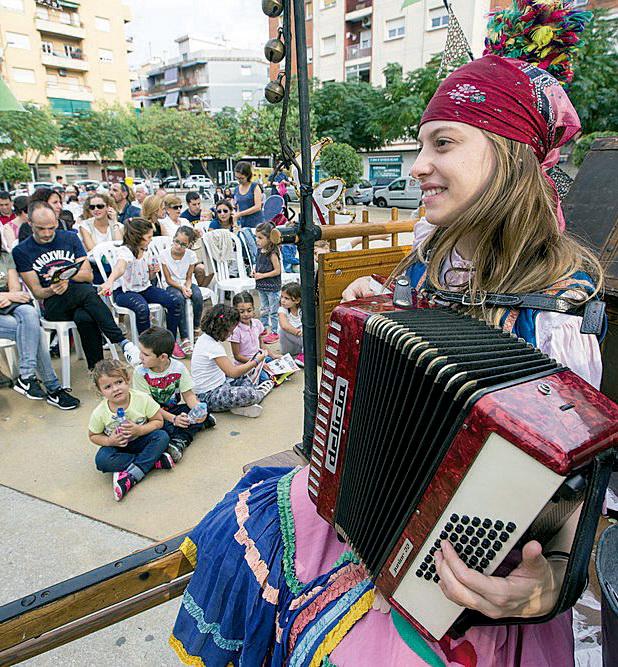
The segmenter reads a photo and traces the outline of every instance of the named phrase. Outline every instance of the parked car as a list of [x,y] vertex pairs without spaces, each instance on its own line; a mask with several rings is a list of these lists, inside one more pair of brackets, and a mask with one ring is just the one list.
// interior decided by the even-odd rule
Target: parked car
[[373,202],[375,205],[375,193],[377,189],[382,189],[390,184],[394,179],[394,177],[390,177],[373,177],[369,179],[373,189]]
[[161,187],[168,189],[177,189],[181,187],[180,181],[179,181],[178,177],[174,176],[169,176],[164,178],[161,182]]
[[420,203],[422,193],[418,181],[410,177],[395,179],[386,187],[375,191],[374,199],[377,206],[383,208],[388,207],[411,208],[416,208]]
[[72,186],[73,185],[79,188],[83,185],[86,189],[95,190],[101,185],[100,181],[89,179],[80,179],[72,182]]
[[345,192],[344,199],[346,205],[350,205],[363,204],[367,205],[373,202],[373,188],[371,184],[368,180],[364,179],[357,184],[350,188],[347,188]]
[[36,189],[43,188],[47,188],[52,189],[58,185],[54,183],[50,182],[41,181],[37,181],[28,184],[28,190],[31,195]]
[[184,179],[183,183],[183,187],[188,188],[192,188],[205,187],[214,189],[214,184],[212,180],[208,177],[204,175],[192,174]]

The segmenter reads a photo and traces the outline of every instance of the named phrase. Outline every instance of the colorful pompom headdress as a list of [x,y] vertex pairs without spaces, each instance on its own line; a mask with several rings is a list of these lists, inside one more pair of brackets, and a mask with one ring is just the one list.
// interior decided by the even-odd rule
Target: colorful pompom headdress
[[572,1],[556,0],[513,0],[513,7],[491,14],[489,19],[484,55],[495,55],[524,60],[548,72],[562,83],[569,83],[573,77],[572,60],[573,48],[578,44],[586,24],[590,19],[592,13],[572,8]]

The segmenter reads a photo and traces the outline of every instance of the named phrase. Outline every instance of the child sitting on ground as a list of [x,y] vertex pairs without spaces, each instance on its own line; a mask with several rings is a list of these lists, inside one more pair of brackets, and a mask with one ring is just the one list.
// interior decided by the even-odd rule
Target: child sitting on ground
[[292,355],[299,366],[304,366],[302,327],[301,292],[300,285],[294,282],[285,284],[281,289],[281,305],[278,310],[279,326],[279,338],[281,353]]
[[188,226],[182,225],[176,231],[170,248],[161,253],[160,258],[162,270],[167,284],[167,291],[176,296],[183,299],[191,299],[193,310],[193,322],[188,323],[186,308],[182,307],[179,323],[179,329],[181,340],[180,346],[185,354],[192,354],[192,348],[189,336],[189,326],[193,326],[195,331],[198,332],[203,309],[203,297],[198,285],[193,281],[194,273],[198,260],[196,253],[190,249],[198,237],[197,231]]
[[261,320],[265,328],[271,327],[271,332],[264,336],[264,343],[270,344],[279,341],[277,310],[279,305],[281,285],[281,261],[278,248],[270,239],[270,235],[274,227],[270,222],[260,223],[256,228],[256,236],[257,252],[253,276],[256,282],[256,288],[260,297],[261,309]]
[[[261,351],[261,344],[265,329],[261,321],[255,318],[254,303],[252,295],[247,290],[233,296],[232,304],[239,314],[240,320],[229,339],[236,366],[245,363],[254,359]],[[258,383],[271,379],[264,368],[260,374]],[[266,363],[279,356],[273,352],[264,358]]]
[[261,351],[254,359],[236,366],[228,356],[222,342],[229,338],[240,320],[238,312],[229,306],[218,304],[203,318],[201,326],[203,333],[196,342],[191,363],[191,373],[195,386],[195,393],[200,401],[207,403],[211,412],[230,411],[235,414],[251,417],[258,417],[263,410],[259,404],[272,389],[274,385],[272,381],[266,381],[255,386],[246,374],[257,367],[266,355]]
[[89,440],[99,448],[94,461],[100,472],[113,472],[113,489],[115,500],[119,501],[153,469],[173,469],[174,460],[166,451],[169,444],[169,436],[163,429],[163,418],[160,407],[151,396],[131,389],[128,369],[118,360],[101,360],[93,368],[93,379],[98,392],[104,398],[92,413],[89,423]]
[[[170,331],[162,327],[153,326],[140,335],[139,342],[141,364],[134,370],[133,385],[135,389],[151,395],[160,407],[164,422],[163,427],[170,438],[168,452],[176,463],[180,462],[184,451],[191,443],[195,435],[203,428],[212,428],[216,423],[214,417],[210,414],[192,423],[187,415],[199,402],[193,390],[193,382],[187,369],[181,361],[172,358],[174,339]],[[179,404],[182,397],[184,404]]]

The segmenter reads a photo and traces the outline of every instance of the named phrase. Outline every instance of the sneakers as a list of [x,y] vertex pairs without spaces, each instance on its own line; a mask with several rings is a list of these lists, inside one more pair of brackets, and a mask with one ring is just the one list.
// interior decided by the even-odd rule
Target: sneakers
[[193,351],[193,347],[189,339],[183,339],[180,344],[181,349],[182,349],[185,354],[185,355],[189,356],[191,355]]
[[53,392],[49,392],[46,399],[47,403],[62,410],[71,410],[77,408],[80,404],[80,400],[70,394],[68,389],[60,388]]
[[133,477],[127,471],[122,471],[113,473],[113,487],[114,497],[116,501],[120,501],[136,483]]
[[279,335],[276,333],[272,333],[265,335],[262,339],[265,344],[271,344],[275,343],[279,341]]
[[244,407],[233,408],[229,411],[233,414],[244,416],[252,418],[256,418],[260,416],[263,410],[261,406],[257,404]]
[[261,393],[265,397],[274,387],[274,382],[271,380],[267,380],[262,382],[256,386],[256,390]]
[[123,352],[126,360],[132,367],[136,367],[140,365],[140,352],[138,347],[131,341],[127,341],[123,348]]
[[177,440],[171,440],[166,453],[171,457],[174,463],[178,463],[183,457],[184,447],[182,442]]
[[42,388],[38,379],[34,376],[26,378],[20,376],[14,381],[13,388],[16,392],[32,400],[46,400],[47,394]]
[[216,420],[213,414],[209,413],[203,424],[204,429],[210,429],[215,427],[216,425]]
[[173,350],[172,355],[173,358],[181,360],[181,359],[185,359],[187,355],[185,353],[181,347],[179,346],[177,342],[175,342]]
[[304,361],[304,354],[302,353],[298,355],[294,358],[294,359],[296,363],[299,367],[303,368],[305,364]]
[[[173,469],[175,466],[175,462],[171,453],[165,452],[161,455],[160,459],[155,462],[154,469]],[[182,458],[182,451],[181,456]]]

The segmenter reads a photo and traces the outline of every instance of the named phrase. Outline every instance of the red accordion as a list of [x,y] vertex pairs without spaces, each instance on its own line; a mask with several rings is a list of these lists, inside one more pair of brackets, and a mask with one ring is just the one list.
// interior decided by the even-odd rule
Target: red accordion
[[[584,502],[578,534],[578,557],[587,549],[578,583],[571,581],[571,594],[561,592],[562,609],[574,603],[573,589],[581,588],[611,461],[618,428],[618,407],[571,371],[519,338],[449,308],[431,308],[414,296],[414,309],[396,310],[388,297],[381,296],[341,305],[333,311],[326,339],[309,476],[309,494],[318,510],[356,552],[386,599],[424,634],[439,640],[465,611],[447,599],[440,588],[433,558],[441,540],[449,539],[467,566],[491,575],[522,538],[546,542]],[[593,462],[603,458],[603,475],[593,471]],[[566,573],[575,579],[573,566]]]

